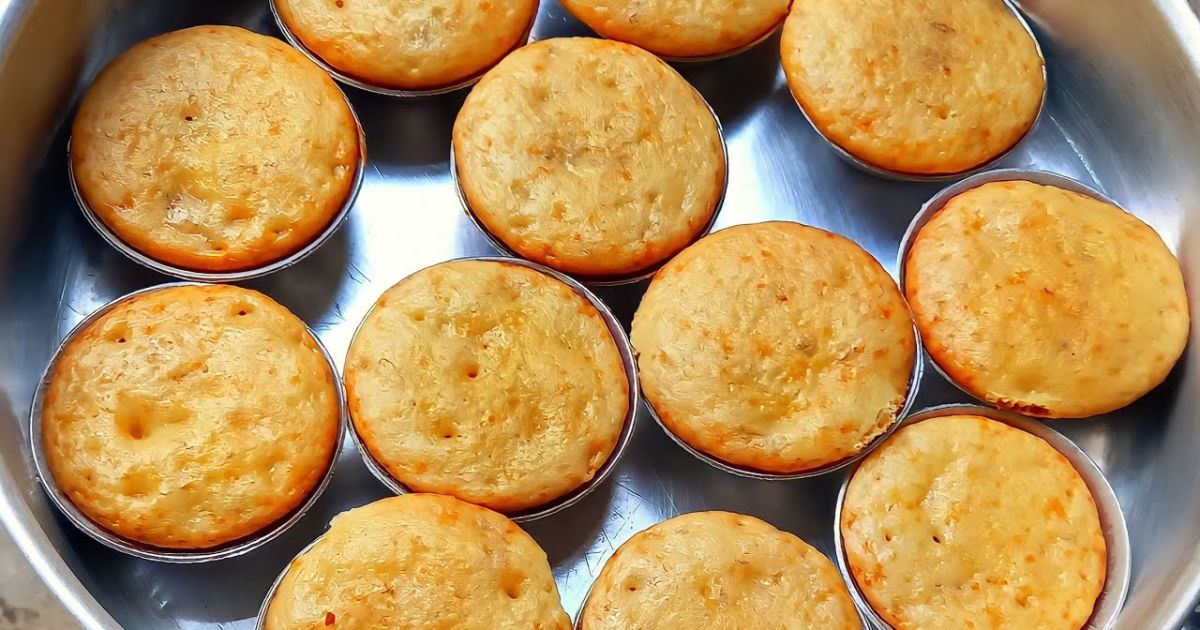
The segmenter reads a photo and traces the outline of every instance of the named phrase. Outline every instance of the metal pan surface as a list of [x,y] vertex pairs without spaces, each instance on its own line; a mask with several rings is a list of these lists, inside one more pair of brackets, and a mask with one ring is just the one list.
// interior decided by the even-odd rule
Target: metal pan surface
[[[293,528],[250,554],[216,563],[175,566],[113,551],[81,532],[61,514],[39,484],[29,435],[29,409],[43,369],[66,333],[83,317],[113,299],[164,280],[118,253],[81,218],[63,163],[73,106],[97,72],[115,55],[149,36],[197,24],[235,24],[278,36],[268,1],[169,2],[165,0],[13,0],[0,3],[0,216],[0,445],[0,520],[63,605],[87,628],[171,628],[181,630],[250,630],[265,593],[284,565],[339,513],[390,494],[365,467],[349,436],[342,446],[329,487]],[[1057,172],[1105,192],[1155,228],[1178,257],[1189,280],[1200,274],[1200,177],[1200,128],[1194,121],[1200,94],[1200,22],[1187,0],[1022,0],[1019,6],[1038,36],[1051,79],[1042,117],[1029,136],[995,166]],[[304,261],[249,283],[299,314],[340,363],[359,320],[383,291],[410,272],[446,259],[496,255],[490,243],[463,212],[451,176],[449,138],[463,92],[421,99],[384,98],[347,89],[371,146],[360,193],[343,227]],[[714,228],[767,220],[792,220],[844,234],[896,271],[893,260],[912,215],[943,185],[885,179],[863,173],[835,156],[804,119],[780,74],[776,34],[769,42],[722,61],[679,68],[721,118],[729,165],[727,194]],[[1104,472],[1125,511],[1133,558],[1128,599],[1114,627],[1122,630],[1173,629],[1183,624],[1200,592],[1200,532],[1200,472],[1193,453],[1200,437],[1200,381],[1193,377],[1200,350],[1195,343],[1168,382],[1128,408],[1080,423],[1051,423],[1092,458]],[[833,516],[843,472],[783,482],[743,477],[712,468],[677,446],[642,414],[609,478],[568,510],[524,525],[548,553],[565,610],[576,611],[609,554],[637,531],[681,513],[716,509],[750,514],[796,534],[834,558]],[[645,282],[592,288],[626,329],[644,290]],[[537,39],[588,33],[553,0],[544,1],[533,29]],[[972,400],[931,369],[925,369],[914,408]]]

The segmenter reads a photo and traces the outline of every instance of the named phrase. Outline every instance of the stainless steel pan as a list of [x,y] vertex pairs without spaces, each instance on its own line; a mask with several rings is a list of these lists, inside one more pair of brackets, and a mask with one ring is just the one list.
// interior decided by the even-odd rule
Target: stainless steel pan
[[[277,35],[266,0],[171,2],[164,0],[0,0],[0,298],[0,517],[50,586],[87,628],[250,628],[264,594],[290,558],[323,530],[332,514],[385,495],[347,442],[329,488],[308,514],[284,536],[244,557],[198,566],[170,566],[123,556],[79,533],[53,508],[35,480],[26,419],[39,374],[62,336],[88,312],[117,296],[165,280],[117,253],[91,230],[76,206],[67,177],[65,129],[80,91],[107,60],[139,39],[199,23],[234,23]],[[1186,0],[1027,0],[1019,4],[1038,35],[1048,62],[1049,91],[1043,118],[1025,142],[995,166],[1056,171],[1094,187],[1150,223],[1180,255],[1190,281],[1200,276],[1200,22]],[[342,230],[313,255],[289,269],[248,284],[283,302],[307,321],[340,364],[355,326],[383,290],[417,268],[455,257],[495,254],[459,207],[450,176],[448,138],[463,92],[415,100],[392,99],[350,89],[372,151],[359,198]],[[893,182],[874,177],[845,164],[806,123],[781,78],[776,37],[726,60],[680,67],[720,116],[728,143],[730,183],[718,226],[778,218],[804,221],[854,238],[892,270],[898,243],[913,214],[944,184]],[[1200,590],[1200,473],[1194,452],[1200,443],[1200,388],[1195,344],[1167,383],[1130,408],[1093,420],[1051,423],[1080,446],[1108,476],[1128,519],[1133,561],[1129,599],[1116,627],[1135,629],[1178,628]],[[605,559],[633,533],[675,513],[710,508],[747,512],[794,532],[833,556],[833,509],[842,474],[779,483],[744,479],[711,468],[674,446],[642,410],[625,457],[609,479],[578,505],[527,527],[548,551],[567,610],[576,610]],[[534,27],[533,38],[586,33],[560,6],[547,0]],[[965,396],[927,368],[916,405],[968,402]],[[645,287],[641,283],[597,290],[626,325]]]

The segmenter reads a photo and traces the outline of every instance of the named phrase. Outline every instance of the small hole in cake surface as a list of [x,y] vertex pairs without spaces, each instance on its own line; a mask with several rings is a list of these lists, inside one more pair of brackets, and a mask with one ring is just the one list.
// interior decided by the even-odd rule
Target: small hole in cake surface
[[125,337],[120,337],[117,341],[117,343],[121,343],[122,344],[127,342],[125,341],[127,341]]
[[239,310],[238,313],[239,316],[243,316],[247,315],[247,311],[243,309],[241,310]]
[[190,122],[195,120],[194,116],[190,115],[185,116],[185,118],[186,121]]
[[933,542],[938,543],[936,544],[941,544],[941,539],[937,535],[933,535],[932,538]]
[[334,5],[338,8],[343,8],[344,6],[344,0],[336,0]]
[[479,373],[477,368],[470,368],[467,372],[467,376],[472,379],[477,378]]

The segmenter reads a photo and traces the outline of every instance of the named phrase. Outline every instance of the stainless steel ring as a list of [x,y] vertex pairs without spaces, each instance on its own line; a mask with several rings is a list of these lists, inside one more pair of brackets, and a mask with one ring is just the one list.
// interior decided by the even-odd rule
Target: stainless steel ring
[[74,163],[71,157],[71,145],[68,139],[67,169],[70,188],[84,217],[94,230],[112,247],[129,259],[153,271],[185,281],[205,283],[227,283],[244,281],[264,276],[293,266],[313,253],[332,237],[346,221],[359,193],[364,177],[367,155],[365,135],[359,117],[348,97],[339,89],[343,99],[351,114],[356,128],[358,144],[358,158],[350,188],[342,205],[324,230],[302,248],[276,261],[244,270],[224,272],[194,270],[160,261],[145,254],[126,243],[95,213],[80,191],[74,170]]
[[47,463],[42,436],[41,419],[45,394],[53,375],[55,365],[63,350],[74,338],[114,308],[135,297],[174,287],[203,285],[196,282],[177,282],[148,287],[125,295],[109,302],[87,316],[77,324],[58,346],[39,380],[30,411],[30,446],[38,479],[50,499],[75,527],[91,538],[112,549],[138,558],[172,564],[193,564],[222,560],[239,556],[259,548],[280,536],[298,522],[317,501],[329,484],[348,425],[347,411],[344,393],[337,367],[329,351],[311,329],[305,328],[320,350],[331,372],[339,410],[339,425],[334,449],[324,474],[319,482],[300,505],[282,519],[247,538],[211,549],[199,550],[179,550],[159,548],[123,538],[97,524],[89,518],[61,491]]
[[736,56],[753,48],[764,42],[778,32],[786,18],[786,13],[781,19],[755,40],[728,51],[707,55],[692,57],[682,57],[666,55],[658,55],[665,61],[675,64],[697,64],[713,62]]
[[[1052,186],[1085,195],[1125,210],[1111,198],[1083,183],[1068,177],[1050,172],[1027,169],[997,169],[979,173],[948,186],[937,193],[919,209],[912,219],[900,241],[897,258],[898,281],[901,292],[907,300],[906,279],[906,264],[912,244],[923,227],[953,198],[967,191],[989,183],[1004,181],[1025,180],[1041,185]],[[953,378],[930,355],[930,361],[937,373],[963,393],[984,405],[993,406],[990,402],[979,397]]]
[[[644,48],[636,43],[604,36],[589,27],[596,37],[628,44],[639,47],[669,63],[682,65],[687,64],[699,64],[717,61],[732,57],[747,51],[759,45],[778,32],[787,16],[786,14],[762,34],[750,42],[739,46],[730,50],[712,54],[691,57],[683,56],[662,55],[648,48]],[[575,17],[583,26],[589,26],[581,19]],[[571,13],[568,8],[567,13]]]
[[[1123,606],[1129,588],[1131,576],[1131,549],[1128,532],[1122,510],[1115,494],[1102,471],[1076,444],[1044,423],[1014,413],[976,405],[947,404],[922,410],[904,419],[900,426],[905,426],[931,418],[963,414],[976,415],[999,421],[1043,439],[1069,461],[1085,482],[1095,502],[1105,538],[1108,557],[1105,583],[1095,605],[1091,619],[1086,627],[1097,630],[1106,630],[1113,627]],[[891,626],[872,608],[851,573],[845,551],[841,527],[842,514],[848,485],[857,468],[857,463],[849,472],[838,493],[833,524],[836,561],[840,572],[860,613],[874,630],[892,630]]]
[[1040,122],[1044,111],[1049,88],[1045,57],[1039,41],[1023,15],[1011,0],[1003,0],[1006,7],[1018,21],[1033,42],[1042,67],[1043,90],[1042,97],[1033,121],[1023,135],[1003,151],[984,162],[966,170],[953,173],[930,175],[915,174],[883,168],[873,164],[854,155],[833,140],[822,131],[789,88],[794,101],[806,120],[812,128],[839,157],[849,164],[866,173],[889,180],[912,182],[944,182],[957,180],[984,171],[1011,153],[1027,138],[1031,135]]
[[775,473],[734,465],[699,450],[674,433],[663,421],[655,409],[649,397],[642,391],[642,397],[649,414],[668,437],[683,449],[697,459],[721,471],[745,478],[770,481],[788,481],[815,477],[837,471],[863,458],[891,435],[910,411],[916,400],[923,374],[924,352],[919,333],[914,324],[914,354],[912,370],[904,403],[891,424],[879,435],[874,438],[858,452],[846,458],[812,469],[795,473]]
[[[640,394],[639,383],[632,348],[627,335],[617,318],[603,301],[575,279],[544,266],[523,259],[502,257],[465,257],[433,265],[464,261],[492,262],[519,265],[539,272],[565,284],[591,304],[601,315],[618,349],[627,381],[627,403],[628,407],[616,445],[606,461],[597,471],[593,478],[570,492],[545,504],[516,512],[499,512],[514,522],[525,523],[541,519],[557,513],[579,502],[598,487],[610,475],[625,451],[632,436]],[[352,416],[349,423],[351,436],[367,468],[384,486],[397,495],[410,493],[410,489],[387,472],[386,468],[374,458],[359,435]],[[374,304],[356,328],[350,344],[375,309]]]
[[[449,93],[469,87],[478,82],[494,64],[463,80],[444,86],[423,90],[407,90],[384,87],[361,80],[343,72],[333,66],[305,45],[282,18],[277,6],[277,0],[270,0],[269,4],[271,13],[276,24],[286,41],[339,82],[345,85],[369,92],[385,96],[410,99],[430,97]],[[537,15],[535,11],[524,31],[524,34],[506,54],[529,43],[531,34]]]
[[[463,210],[471,221],[499,253],[517,259],[527,260],[511,248],[499,237],[490,231],[485,224],[471,208],[460,182],[456,161],[454,143],[451,138],[449,155],[451,177],[456,196]],[[706,236],[711,232],[723,207],[728,188],[729,174],[729,164],[728,149],[721,122],[715,111],[703,96],[692,86],[693,92],[705,105],[714,120],[721,146],[722,154],[723,181],[718,198],[706,223],[680,251]],[[628,274],[613,276],[589,276],[577,274],[571,274],[576,280],[590,286],[603,287],[633,284],[651,278],[677,253],[644,269]]]
[[321,540],[324,536],[324,532],[323,534],[304,546],[284,567],[269,588],[261,604],[256,618],[255,625],[256,630],[265,630],[266,617],[271,602],[277,593],[280,586],[296,559],[301,557],[313,549]]

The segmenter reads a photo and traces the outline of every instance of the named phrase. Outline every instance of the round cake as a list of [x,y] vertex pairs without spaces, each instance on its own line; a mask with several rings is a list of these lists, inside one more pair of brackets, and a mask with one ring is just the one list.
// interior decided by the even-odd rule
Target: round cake
[[1016,145],[1034,125],[1045,94],[1044,64],[1033,38],[1003,0],[905,0],[795,0],[784,26],[781,47],[783,67],[790,89],[811,122],[827,139],[862,162],[897,173],[921,176],[955,174],[982,166]]
[[515,48],[523,44],[539,7],[536,0],[273,0],[280,20],[302,45],[338,72],[371,85],[395,90],[428,91],[460,84],[482,73]]
[[852,576],[874,610],[896,630],[1036,628],[1043,630],[1077,630],[1087,623],[1106,578],[1106,545],[1096,506],[1086,485],[1069,461],[1042,439],[997,421],[977,416],[947,416],[921,421],[901,428],[864,460],[846,489],[840,527]]
[[570,620],[563,610],[546,554],[528,534],[500,514],[449,497],[425,494],[413,494],[383,499],[338,515],[312,547],[293,560],[267,607],[264,630],[295,630],[319,628],[393,628],[409,630],[490,630],[500,628],[524,628],[544,630],[570,630]]
[[588,276],[623,276],[643,271],[674,255],[708,227],[725,188],[724,148],[717,122],[699,94],[676,72],[655,56],[628,44],[589,38],[560,38],[537,42],[512,53],[486,75],[468,96],[454,124],[453,139],[458,180],[469,208],[491,234],[521,256],[566,272]]
[[632,342],[636,352],[643,394],[665,426],[691,447],[734,466],[772,473],[800,473],[852,458],[894,423],[907,397],[917,349],[908,308],[891,278],[867,252],[841,236],[795,223],[771,222],[726,228],[693,244],[658,272],[642,300],[632,323]]
[[623,630],[637,628],[773,628],[855,630],[861,627],[858,614],[842,580],[828,558],[799,538],[752,517],[724,512],[701,512],[675,517],[636,534],[609,559],[591,590],[581,616],[580,630]]
[[125,244],[159,262],[193,271],[228,272],[257,268],[287,257],[308,245],[330,225],[351,194],[359,156],[359,138],[356,120],[338,88],[323,70],[279,40],[230,26],[202,26],[164,34],[136,45],[109,64],[86,92],[72,126],[71,165],[80,196],[93,213]]
[[584,23],[603,37],[633,44],[656,54],[671,58],[701,58],[735,52],[764,38],[777,28],[788,13],[789,0],[753,0],[734,2],[688,2],[684,0],[562,0],[564,7]]
[[1137,399],[1163,381],[1185,349],[1190,327],[1188,300],[1179,264],[1154,230],[1131,214],[1106,202],[1059,188],[1021,180],[987,183],[953,197],[917,233],[908,251],[905,268],[905,290],[929,355],[946,374],[969,393],[994,405],[1042,417],[1087,417],[1120,408]]
[[538,271],[510,263],[468,260],[443,263],[415,273],[384,293],[355,334],[346,363],[346,385],[353,424],[370,455],[395,479],[414,491],[443,493],[508,513],[539,506],[562,496],[590,481],[614,451],[628,412],[628,384],[618,347],[598,310],[569,286]]
[[331,465],[339,439],[340,410],[334,375],[322,351],[303,323],[285,308],[258,292],[229,285],[165,287],[126,299],[73,335],[54,361],[41,416],[41,437],[49,468],[58,487],[82,513],[102,527],[126,539],[158,548],[189,550],[209,549],[250,536],[287,516],[312,494]]

